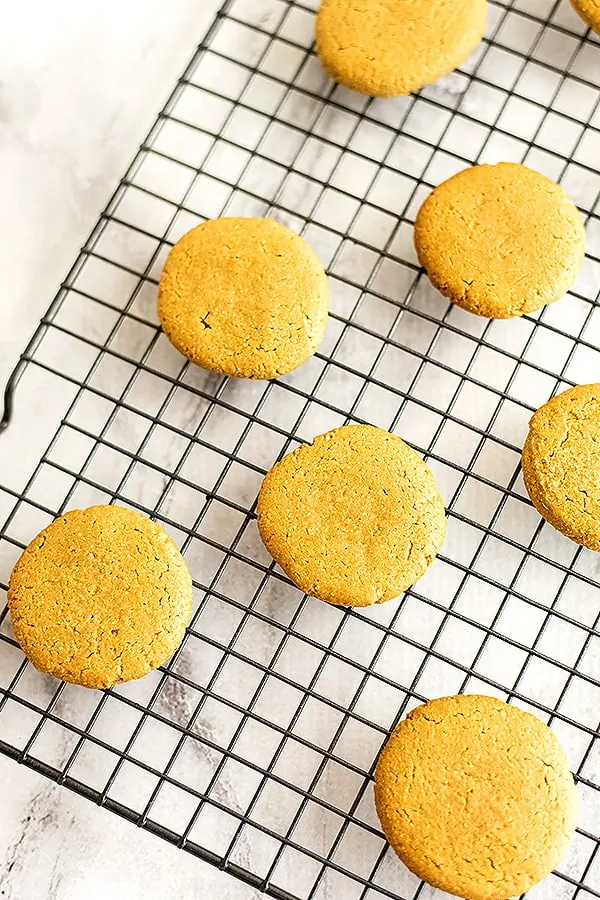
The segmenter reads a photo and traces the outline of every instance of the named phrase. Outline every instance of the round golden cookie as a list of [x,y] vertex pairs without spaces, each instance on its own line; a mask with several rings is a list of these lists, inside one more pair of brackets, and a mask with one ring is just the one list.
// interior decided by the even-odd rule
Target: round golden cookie
[[452,302],[473,313],[490,318],[510,318],[534,311],[561,298],[574,282],[583,261],[585,249],[585,232],[578,210],[561,187],[542,175],[520,164],[500,163],[468,168],[439,185],[426,199],[417,216],[414,235],[417,254],[433,285]]
[[445,892],[472,900],[508,900],[523,893],[550,873],[565,853],[575,829],[578,806],[577,792],[564,754],[552,730],[533,715],[489,696],[463,695],[436,699],[415,709],[394,729],[379,758],[375,773],[375,803],[385,836],[407,867],[420,878]]
[[267,473],[259,493],[257,510],[259,532],[269,552],[294,583],[306,593],[330,603],[347,606],[367,606],[395,598],[422,576],[442,545],[446,528],[444,505],[437,491],[433,475],[421,458],[398,437],[381,429],[367,425],[342,426],[316,438],[312,444],[302,446],[286,456]]
[[559,531],[579,544],[600,552],[600,383],[572,387],[543,405],[532,417],[522,455],[522,469],[525,486],[537,511]]
[[291,230],[268,218],[222,218],[203,223],[187,233],[174,245],[167,258],[160,280],[158,300],[158,313],[164,332],[177,349],[193,362],[213,372],[244,378],[270,379],[293,370],[312,356],[323,338],[327,320],[329,297],[327,277],[316,255],[305,241]]
[[333,79],[349,89],[368,95],[382,97],[405,95],[435,81],[463,63],[481,39],[485,28],[487,5],[486,0],[446,0],[442,3],[423,0],[323,0],[316,19],[316,40],[317,52],[326,71]]
[[597,0],[571,0],[572,5],[576,11],[587,25],[600,35],[600,5]]
[[7,599],[16,638],[27,657],[40,670],[63,680],[93,688],[103,688],[141,677],[167,661],[181,643],[192,614],[192,585],[190,573],[176,545],[160,526],[143,515],[122,507],[101,505],[68,512],[54,521],[32,540],[16,564],[10,577]]

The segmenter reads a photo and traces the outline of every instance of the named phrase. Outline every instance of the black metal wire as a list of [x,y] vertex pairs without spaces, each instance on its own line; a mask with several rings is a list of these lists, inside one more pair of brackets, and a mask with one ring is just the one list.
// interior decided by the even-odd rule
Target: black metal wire
[[[519,463],[523,426],[536,406],[563,386],[598,378],[598,295],[591,285],[600,256],[594,241],[587,254],[588,275],[571,292],[572,321],[551,307],[504,327],[457,312],[431,291],[406,241],[419,202],[444,171],[488,159],[496,140],[508,141],[518,161],[543,150],[558,181],[578,172],[588,190],[582,202],[590,233],[599,234],[599,174],[580,151],[590,136],[599,138],[600,81],[588,61],[600,48],[554,0],[533,5],[521,0],[491,3],[491,27],[475,62],[440,86],[386,105],[343,92],[322,78],[311,44],[313,2],[266,0],[257,19],[243,0],[226,1],[95,227],[8,382],[1,431],[18,405],[17,383],[38,373],[63,386],[63,412],[25,485],[0,487],[7,514],[0,535],[3,558],[14,559],[38,527],[69,507],[92,501],[126,503],[157,519],[176,537],[192,569],[196,608],[185,643],[169,664],[140,684],[98,693],[70,708],[70,687],[36,675],[13,640],[5,607],[0,613],[0,751],[280,900],[329,896],[414,900],[424,890],[391,855],[373,816],[370,793],[374,760],[390,726],[428,696],[480,688],[532,709],[554,727],[567,747],[583,802],[574,860],[548,879],[546,897],[600,897],[598,811],[600,724],[590,713],[600,701],[600,593],[594,557],[558,538],[535,515],[521,485]],[[274,458],[329,426],[370,420],[402,434],[434,467],[448,499],[449,540],[428,576],[396,602],[368,612],[332,609],[302,596],[265,555],[255,537],[255,489]],[[180,232],[206,216],[239,212],[274,216],[302,232],[325,256],[333,291],[329,336],[313,361],[279,382],[244,384],[203,373],[168,349],[154,315],[154,297],[162,260]],[[470,88],[496,90],[499,101],[476,150],[449,139],[456,126],[479,128],[479,110],[468,107]],[[576,136],[569,153],[545,148],[545,129],[557,111]],[[508,111],[513,102],[528,102],[537,122],[526,137],[511,132]],[[585,114],[557,103],[566,84],[588,96]],[[492,76],[500,50],[513,62],[512,84],[502,88]],[[570,57],[563,67],[542,53],[544,40],[561,41]],[[145,734],[166,736],[163,757],[143,758]],[[396,204],[378,191],[382,178],[404,178]],[[120,715],[130,724],[119,738],[103,736],[106,720]],[[542,97],[521,80],[532,71],[549,87]],[[222,79],[206,83],[201,64],[224,67]],[[147,779],[148,789],[131,788],[123,803],[122,786],[130,777]],[[419,160],[395,156],[399,140],[408,140]],[[204,209],[203,178],[222,200]],[[70,368],[70,347],[87,359],[82,368]],[[52,752],[43,743],[52,730],[61,740]],[[551,342],[558,352],[540,356],[539,341]],[[152,165],[165,167],[167,175],[147,180]],[[519,28],[533,31],[527,47],[519,44]],[[309,172],[303,157],[311,152],[318,167]],[[65,446],[82,448],[76,459],[64,455]],[[336,203],[347,209],[345,219],[335,219]],[[366,128],[377,136],[365,145]]]

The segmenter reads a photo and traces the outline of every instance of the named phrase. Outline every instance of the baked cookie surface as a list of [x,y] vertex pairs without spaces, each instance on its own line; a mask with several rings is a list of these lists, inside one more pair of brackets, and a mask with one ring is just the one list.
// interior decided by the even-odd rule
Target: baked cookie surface
[[366,95],[384,97],[405,95],[435,81],[463,63],[481,39],[485,28],[487,0],[446,0],[442,3],[427,0],[323,0],[316,19],[316,36],[317,52],[326,71],[335,81],[350,89]]
[[270,553],[294,583],[306,593],[330,603],[349,606],[367,606],[395,598],[421,577],[439,550],[446,531],[445,510],[430,470],[417,454],[398,437],[368,424],[341,427],[315,438],[312,444],[302,446],[286,456],[267,473],[259,493],[257,512],[260,535]]
[[553,732],[535,716],[488,696],[462,695],[434,700],[413,710],[395,729],[380,755],[375,772],[375,803],[382,827],[391,845],[409,869],[426,882],[449,893],[472,900],[507,900],[524,892],[550,873],[565,853],[575,828],[578,806],[577,792],[564,754]]
[[576,11],[588,26],[596,32],[600,34],[600,4],[595,0],[571,0],[572,5]]
[[269,218],[222,218],[205,222],[183,235],[169,253],[160,279],[158,301],[158,314],[164,332],[177,349],[192,362],[217,373],[245,378],[270,379],[293,370],[313,355],[324,336],[328,313],[329,295],[327,277],[315,253],[299,235]]
[[86,509],[70,511],[58,518],[32,540],[16,564],[10,578],[7,599],[16,638],[27,657],[40,670],[63,680],[94,688],[104,688],[140,677],[167,661],[181,643],[192,614],[192,583],[189,571],[176,545],[160,526],[139,513],[117,506],[94,506]]
[[534,311],[561,298],[574,282],[583,261],[585,249],[585,231],[578,210],[561,187],[542,175],[520,164],[500,163],[468,168],[439,185],[426,199],[417,216],[414,235],[417,254],[433,285],[452,302],[475,314],[491,318],[510,318]]
[[522,456],[522,469],[524,482],[532,502],[540,514],[558,530],[579,544],[600,552],[600,383],[573,387],[544,404],[532,417]]

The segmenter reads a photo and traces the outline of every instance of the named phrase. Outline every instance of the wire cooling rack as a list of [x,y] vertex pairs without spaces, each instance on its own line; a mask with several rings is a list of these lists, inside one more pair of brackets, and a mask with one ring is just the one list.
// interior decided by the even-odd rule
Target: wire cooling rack
[[[555,899],[600,897],[600,601],[598,557],[565,540],[540,520],[525,496],[518,463],[530,412],[564,386],[600,379],[599,265],[600,47],[566,3],[532,0],[491,3],[486,41],[462,69],[412,97],[377,102],[343,91],[325,79],[312,48],[315,0],[228,0],[105,210],[19,364],[7,392],[7,418],[14,406],[28,424],[25,441],[14,424],[2,437],[0,575],[4,585],[21,548],[60,511],[97,502],[126,503],[158,519],[181,546],[195,581],[195,613],[184,644],[169,665],[140,681],[102,693],[59,683],[28,666],[16,644],[4,609],[0,633],[0,748],[4,753],[279,898],[422,898],[442,895],[419,883],[392,855],[380,831],[372,803],[371,772],[387,732],[408,710],[427,697],[467,690],[504,697],[549,721],[567,751],[581,798],[580,824],[569,857],[530,897]],[[449,530],[442,552],[425,577],[401,599],[371,610],[342,610],[305,597],[274,567],[257,536],[253,504],[263,474],[279,455],[335,425],[364,420],[398,432],[421,451],[432,467],[448,506]],[[203,218],[221,215],[271,215],[303,234],[319,254],[331,277],[332,309],[325,343],[313,360],[275,383],[223,380],[186,363],[159,333],[155,309],[157,278],[171,243]],[[586,215],[589,253],[572,295],[535,316],[507,322],[480,320],[446,304],[419,270],[412,247],[413,216],[431,186],[468,164],[503,159],[524,161],[562,183]]]

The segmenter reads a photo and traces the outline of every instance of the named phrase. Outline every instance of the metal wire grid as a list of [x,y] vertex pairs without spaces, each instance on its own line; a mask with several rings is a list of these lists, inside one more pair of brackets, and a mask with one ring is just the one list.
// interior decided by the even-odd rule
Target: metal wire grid
[[[5,484],[0,497],[5,520],[0,539],[4,588],[12,563],[34,533],[66,508],[115,500],[160,520],[181,546],[195,581],[195,614],[184,645],[168,666],[140,681],[99,694],[44,678],[22,659],[4,609],[0,633],[0,750],[278,898],[423,898],[441,895],[416,881],[388,850],[374,816],[370,777],[379,748],[393,724],[425,697],[477,689],[516,702],[550,722],[569,754],[582,800],[580,826],[567,861],[529,897],[600,897],[600,741],[600,596],[596,556],[564,540],[540,521],[525,497],[519,473],[519,450],[529,413],[564,385],[599,379],[597,277],[600,254],[597,155],[600,139],[600,48],[564,3],[527,0],[491,4],[488,37],[464,69],[416,96],[381,103],[349,94],[325,81],[311,48],[315,0],[228,0],[106,209],[24,355],[7,392],[7,412],[18,380],[33,416],[35,392],[43,389],[53,404],[51,439],[24,485]],[[400,600],[369,611],[340,610],[303,597],[271,563],[255,533],[254,501],[261,477],[276,457],[331,426],[366,420],[403,434],[429,461],[448,503],[449,535],[442,553],[424,579]],[[154,309],[157,277],[169,247],[190,225],[219,214],[270,214],[304,234],[328,266],[333,294],[329,332],[318,356],[292,375],[267,384],[224,380],[187,365],[160,335]],[[431,186],[466,164],[500,158],[529,162],[563,183],[587,216],[588,252],[583,273],[569,299],[517,322],[487,322],[450,308],[422,278],[410,245],[414,212]]]

